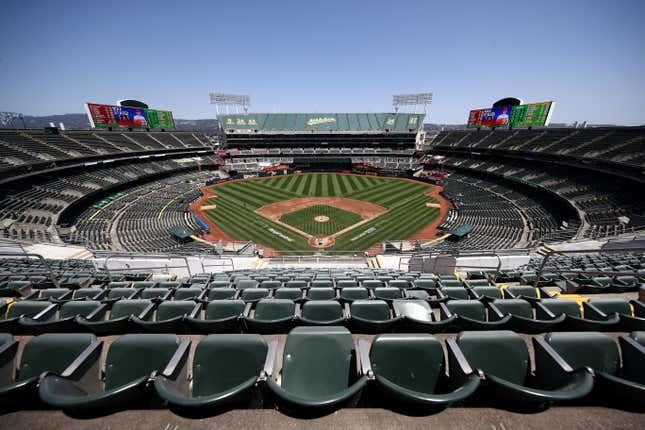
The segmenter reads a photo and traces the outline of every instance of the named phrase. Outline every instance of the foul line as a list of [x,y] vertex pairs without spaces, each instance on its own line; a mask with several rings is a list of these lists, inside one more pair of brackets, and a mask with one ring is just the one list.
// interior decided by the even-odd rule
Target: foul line
[[164,212],[170,204],[171,204],[180,197],[180,194],[169,201],[160,211],[158,215],[158,219],[161,219]]

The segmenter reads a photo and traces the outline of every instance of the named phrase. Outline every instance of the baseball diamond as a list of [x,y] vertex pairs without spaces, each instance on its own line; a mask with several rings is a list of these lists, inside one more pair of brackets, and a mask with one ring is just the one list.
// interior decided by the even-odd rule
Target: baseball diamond
[[[425,203],[437,203],[436,199],[428,195],[433,189],[433,185],[409,180],[348,174],[327,174],[315,173],[290,175],[225,182],[212,187],[208,190],[218,196],[207,200],[209,204],[216,204],[215,208],[203,209],[202,213],[227,236],[239,240],[249,240],[273,249],[282,254],[309,252],[320,252],[307,241],[313,236],[334,236],[334,244],[324,250],[340,253],[353,253],[365,250],[387,239],[405,239],[421,231],[439,216],[440,208],[430,207]],[[329,221],[324,223],[316,222],[314,218],[319,215],[329,216]],[[270,207],[281,207],[275,211],[265,212]]]

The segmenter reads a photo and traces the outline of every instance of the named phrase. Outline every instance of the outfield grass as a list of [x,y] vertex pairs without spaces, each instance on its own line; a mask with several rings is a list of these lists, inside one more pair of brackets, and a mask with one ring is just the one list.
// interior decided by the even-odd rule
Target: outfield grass
[[[354,213],[326,205],[315,205],[310,207],[285,214],[279,220],[311,235],[331,235],[361,221],[363,217]],[[326,216],[330,219],[326,222],[321,222],[315,221],[315,216]]]
[[[211,200],[218,207],[204,212],[224,233],[238,240],[249,240],[275,249],[285,254],[292,253],[320,252],[308,245],[306,238],[255,213],[256,209],[275,202],[302,197],[343,197],[366,201],[388,208],[388,212],[343,234],[327,251],[354,253],[362,251],[385,240],[406,239],[434,220],[439,214],[439,208],[426,207],[426,203],[437,201],[425,195],[433,187],[428,184],[391,178],[337,174],[304,174],[228,183],[213,188],[218,197]],[[370,233],[364,233],[373,228]]]

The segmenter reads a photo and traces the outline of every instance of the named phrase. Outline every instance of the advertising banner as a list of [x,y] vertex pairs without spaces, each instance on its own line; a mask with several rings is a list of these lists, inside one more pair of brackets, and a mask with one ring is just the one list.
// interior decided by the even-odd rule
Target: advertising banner
[[86,110],[92,127],[97,128],[105,129],[110,127],[119,129],[136,128],[171,129],[175,129],[174,119],[171,111],[148,109],[140,108],[90,103],[86,103]]

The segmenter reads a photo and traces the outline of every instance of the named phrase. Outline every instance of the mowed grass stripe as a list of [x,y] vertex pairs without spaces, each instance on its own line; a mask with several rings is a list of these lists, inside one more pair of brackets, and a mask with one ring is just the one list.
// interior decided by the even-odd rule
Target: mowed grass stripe
[[339,183],[339,175],[330,175],[331,177],[332,187],[334,194],[332,195],[337,196],[341,196],[345,194]]
[[312,175],[305,175],[305,179],[301,184],[301,185],[298,190],[298,193],[302,195],[307,195],[307,190],[309,189],[312,179]]
[[[245,240],[251,240],[264,245],[279,249],[305,249],[306,241],[303,237],[250,211],[243,210],[243,208],[230,202],[226,202],[213,211],[215,216],[214,219],[226,234],[226,229],[237,230],[237,238]],[[292,242],[285,240],[267,230],[265,226],[268,226],[295,240]],[[231,214],[229,219],[224,212]],[[279,242],[281,246],[276,246],[276,242]]]
[[306,191],[308,196],[313,196],[317,195],[317,190],[319,182],[319,175],[312,175],[314,174],[310,175],[312,179],[310,184],[308,190]]
[[348,178],[351,177],[348,175],[339,175],[339,179],[341,186],[342,191],[344,196],[354,191],[354,187],[350,183]]
[[366,200],[371,202],[375,200],[380,196],[383,195],[391,190],[397,190],[401,189],[402,184],[393,183],[389,183],[378,187],[374,187],[355,193],[351,194],[350,197],[355,199],[362,200]]
[[249,182],[237,185],[238,184],[231,184],[231,188],[226,192],[232,193],[239,199],[246,200],[250,200],[256,204],[256,207],[260,207],[277,201],[285,199],[285,193],[273,192],[266,187],[262,187],[261,185],[254,184]]
[[279,189],[272,187],[268,187],[264,186],[260,183],[256,182],[256,183],[249,182],[249,187],[254,190],[261,194],[265,194],[270,197],[272,201],[276,201],[298,197],[300,197],[296,194],[283,189]]
[[292,185],[292,191],[297,194],[300,194],[298,190],[305,179],[305,176],[303,175],[298,175],[296,178],[296,179]]
[[328,175],[320,175],[319,179],[321,183],[321,187],[320,196],[329,196],[329,188]]

